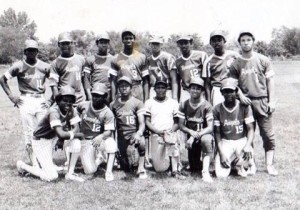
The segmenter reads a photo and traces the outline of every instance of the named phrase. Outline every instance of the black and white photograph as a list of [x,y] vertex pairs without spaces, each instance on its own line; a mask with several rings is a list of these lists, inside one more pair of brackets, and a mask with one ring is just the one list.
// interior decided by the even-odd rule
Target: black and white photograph
[[84,0],[0,0],[0,164],[0,209],[99,209],[104,210],[143,209],[218,210],[253,209],[258,210],[281,209],[300,210],[300,158],[299,154],[300,102],[300,3],[295,0],[223,0],[189,0]]

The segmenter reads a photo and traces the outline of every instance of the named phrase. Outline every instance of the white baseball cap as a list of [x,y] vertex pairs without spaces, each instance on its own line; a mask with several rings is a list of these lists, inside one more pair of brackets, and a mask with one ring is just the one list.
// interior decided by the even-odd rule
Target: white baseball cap
[[225,32],[222,30],[215,30],[211,32],[210,36],[210,40],[211,42],[211,38],[215,36],[219,36],[223,37],[223,38],[225,41],[226,42]]
[[192,41],[193,39],[191,35],[184,34],[180,34],[177,40],[178,43],[180,40],[185,40]]
[[38,43],[34,40],[26,40],[25,43],[25,48],[24,49],[32,48],[37,49],[38,49]]
[[107,32],[105,32],[98,34],[96,37],[96,41],[98,41],[102,39],[106,40],[110,40],[110,38]]
[[162,44],[163,42],[163,37],[161,36],[154,35],[150,36],[150,38],[149,43],[158,43]]
[[100,94],[98,95],[103,95],[107,94],[108,91],[106,85],[102,83],[96,83],[93,87],[91,93]]
[[58,37],[58,41],[59,43],[62,42],[73,42],[72,36],[71,36],[70,32],[62,32],[64,33],[60,33]]
[[221,90],[226,89],[236,90],[238,85],[238,81],[236,79],[232,78],[227,78],[221,81]]

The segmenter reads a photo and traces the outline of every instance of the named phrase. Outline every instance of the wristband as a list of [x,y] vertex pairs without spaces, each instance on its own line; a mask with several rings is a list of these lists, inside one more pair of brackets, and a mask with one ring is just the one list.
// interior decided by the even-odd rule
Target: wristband
[[69,140],[75,139],[74,138],[74,132],[72,131],[68,131],[68,132],[70,136]]

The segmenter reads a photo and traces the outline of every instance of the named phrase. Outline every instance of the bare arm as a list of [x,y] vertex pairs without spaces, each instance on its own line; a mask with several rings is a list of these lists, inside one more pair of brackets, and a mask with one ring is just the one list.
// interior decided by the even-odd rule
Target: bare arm
[[268,77],[266,81],[267,83],[268,94],[269,106],[269,112],[271,113],[275,111],[275,82],[274,77],[269,77],[269,79]]
[[204,78],[204,82],[206,97],[207,101],[212,104],[211,97],[211,88],[212,90],[210,78],[206,77],[208,78]]
[[214,129],[214,135],[217,147],[218,152],[220,156],[220,160],[221,164],[224,168],[230,168],[230,164],[229,160],[227,160],[225,156],[224,155],[224,154],[220,145],[221,139],[221,135],[220,126],[215,126]]
[[113,102],[115,100],[117,92],[117,77],[113,75],[109,75],[111,76],[111,96],[113,98],[111,98]]
[[60,126],[56,126],[54,129],[56,133],[59,138],[60,139],[64,140],[68,140],[72,137],[71,136],[70,132],[73,132],[74,134],[74,138],[83,139],[84,137],[83,133],[77,132],[78,130],[76,126],[75,127],[75,128],[70,131],[64,131],[62,127]]
[[19,97],[13,95],[11,91],[7,82],[7,78],[3,75],[0,79],[0,83],[4,91],[15,106],[19,108],[19,105],[20,107],[23,103],[23,99],[22,101]]
[[171,70],[170,75],[171,79],[172,93],[172,98],[176,100],[177,102],[178,100],[178,81],[176,69],[172,69],[174,70]]
[[148,74],[147,76],[143,77],[143,85],[144,99],[144,103],[148,98],[149,100],[149,92],[150,90],[149,85],[149,81],[150,79]]
[[247,125],[246,123],[247,129],[247,142],[243,149],[244,154],[243,158],[246,160],[250,160],[248,159],[252,158],[252,151],[251,153],[252,149],[251,147],[254,137],[254,124],[252,123],[248,123]]
[[87,101],[90,101],[92,99],[91,92],[90,76],[90,74],[86,72],[84,72],[83,79],[83,85],[84,89],[87,99]]

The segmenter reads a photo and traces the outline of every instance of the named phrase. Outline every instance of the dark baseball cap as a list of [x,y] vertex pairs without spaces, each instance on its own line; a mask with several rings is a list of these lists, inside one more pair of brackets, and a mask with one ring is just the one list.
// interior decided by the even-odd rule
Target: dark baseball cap
[[204,87],[204,83],[203,79],[199,78],[200,77],[196,77],[191,79],[189,87],[192,85],[197,85],[202,87],[203,89]]
[[130,84],[131,85],[132,85],[132,81],[129,77],[125,76],[122,76],[122,77],[118,79],[117,83],[119,84],[120,82],[124,81]]
[[168,84],[167,79],[163,77],[160,77],[156,79],[154,87],[155,86],[159,84],[163,84],[167,86]]

